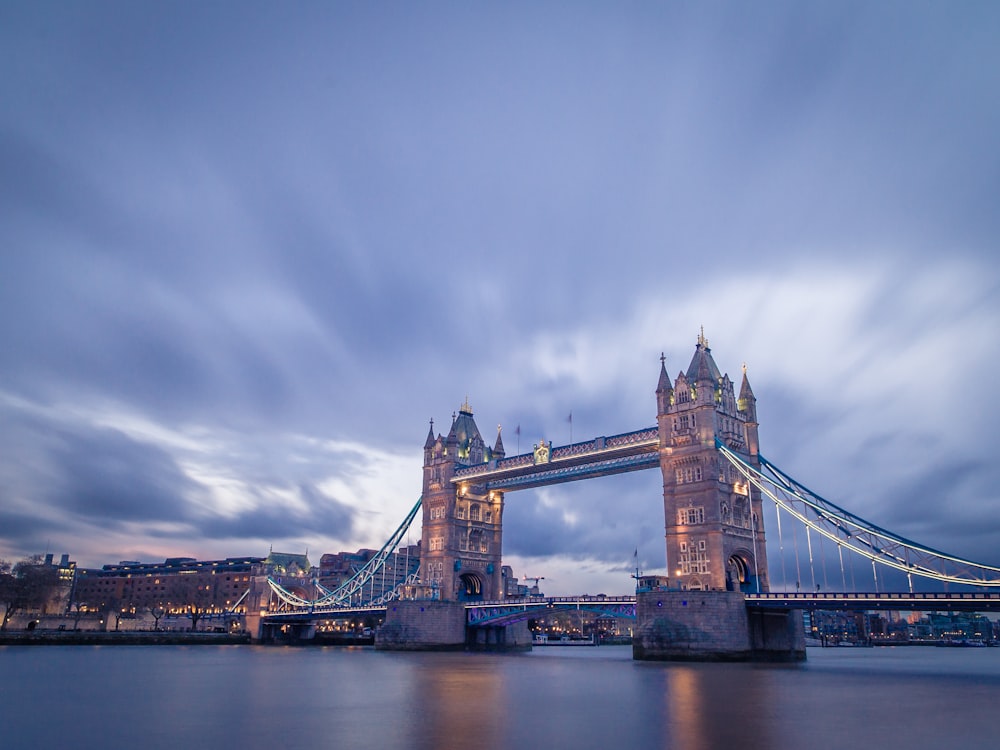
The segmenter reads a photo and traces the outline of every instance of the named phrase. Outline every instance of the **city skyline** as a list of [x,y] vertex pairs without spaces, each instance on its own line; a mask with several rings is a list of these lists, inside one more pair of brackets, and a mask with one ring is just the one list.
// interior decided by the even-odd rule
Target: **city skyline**
[[[911,539],[989,564],[1000,564],[1000,469],[991,450],[999,411],[991,383],[1000,366],[1000,220],[994,206],[999,186],[1000,9],[985,3],[952,8],[888,2],[603,8],[522,3],[476,9],[447,3],[428,8],[382,5],[154,5],[110,2],[94,7],[8,3],[0,9],[0,248],[0,558],[63,550],[83,566],[187,556],[201,559],[380,547],[421,493],[421,451],[431,417],[442,434],[466,398],[488,444],[501,423],[508,456],[543,439],[560,444],[652,426],[661,351],[672,379],[689,364],[702,325],[720,369],[737,380],[744,362],[758,400],[762,454],[840,506]],[[627,590],[635,549],[644,571],[664,565],[662,479],[655,471],[509,494],[504,518],[503,557],[519,577],[544,575],[548,594]]]

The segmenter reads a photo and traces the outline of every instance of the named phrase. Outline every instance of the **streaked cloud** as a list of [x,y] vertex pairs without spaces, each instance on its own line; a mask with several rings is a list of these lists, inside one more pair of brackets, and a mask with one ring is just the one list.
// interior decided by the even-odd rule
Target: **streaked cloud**
[[[933,546],[1000,563],[990,377],[1000,366],[997,184],[1000,68],[996,9],[850,3],[753,7],[682,5],[613,8],[523,4],[493,8],[336,5],[286,10],[251,1],[236,25],[226,8],[106,4],[98,8],[8,6],[0,15],[0,418],[0,556],[63,549],[87,564],[190,554],[203,557],[263,553],[267,545],[321,552],[380,545],[416,499],[427,420],[446,433],[449,415],[468,394],[487,440],[502,423],[508,451],[545,439],[578,439],[651,425],[660,351],[673,375],[686,366],[702,324],[721,368],[735,378],[745,360],[758,397],[764,453],[834,502]],[[509,496],[504,542],[511,559],[553,571],[552,586],[568,591],[628,574],[627,558],[636,547],[650,569],[663,563],[659,480],[644,474]]]

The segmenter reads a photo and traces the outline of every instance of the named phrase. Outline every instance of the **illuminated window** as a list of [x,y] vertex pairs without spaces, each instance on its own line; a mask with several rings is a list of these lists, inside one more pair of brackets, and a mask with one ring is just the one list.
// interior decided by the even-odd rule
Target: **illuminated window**
[[440,582],[443,578],[443,563],[439,562],[431,562],[426,564],[426,580],[429,582]]
[[480,521],[480,506],[477,504],[472,504],[470,507],[470,520],[475,521]]
[[699,540],[697,551],[690,549],[686,543],[681,543],[681,549],[678,563],[682,574],[686,575],[695,574],[704,574],[709,572],[709,560],[705,548],[705,544],[704,540]]
[[678,510],[678,525],[684,525],[702,524],[705,522],[704,507],[697,507],[682,508]]
[[675,479],[677,484],[682,484],[701,481],[703,477],[702,468],[699,466],[689,467],[677,468],[675,471]]

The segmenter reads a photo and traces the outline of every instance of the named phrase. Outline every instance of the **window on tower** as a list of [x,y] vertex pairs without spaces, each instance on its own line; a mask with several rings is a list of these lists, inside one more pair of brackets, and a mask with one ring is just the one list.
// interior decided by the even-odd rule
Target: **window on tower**
[[701,506],[697,507],[691,507],[678,509],[678,525],[688,525],[703,524],[705,521],[704,507]]

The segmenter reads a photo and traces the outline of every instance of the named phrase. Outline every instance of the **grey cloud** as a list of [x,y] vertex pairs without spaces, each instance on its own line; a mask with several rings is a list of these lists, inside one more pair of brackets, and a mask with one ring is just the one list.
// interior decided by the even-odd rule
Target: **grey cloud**
[[[226,434],[225,447],[197,458],[242,486],[299,491],[316,515],[264,508],[206,520],[191,533],[205,540],[296,536],[320,525],[343,542],[361,527],[342,502],[314,494],[330,475],[351,484],[363,462],[300,447],[295,462],[287,435],[355,442],[393,453],[420,447],[430,415],[442,426],[468,392],[486,436],[503,421],[508,452],[521,423],[523,450],[540,438],[567,441],[565,414],[573,410],[575,438],[651,425],[659,348],[685,347],[708,312],[760,346],[783,334],[755,330],[765,304],[785,305],[782,324],[795,329],[807,312],[766,294],[757,302],[738,293],[751,275],[775,284],[794,269],[841,268],[868,282],[875,260],[899,271],[894,284],[843,315],[857,330],[853,351],[774,351],[783,361],[757,380],[765,453],[836,501],[850,496],[853,466],[865,462],[876,511],[918,530],[916,512],[934,518],[932,474],[913,484],[883,469],[934,430],[905,415],[919,404],[886,409],[897,429],[865,422],[866,405],[818,392],[795,358],[856,359],[856,378],[877,380],[878,336],[917,339],[997,315],[997,133],[1000,129],[995,8],[980,5],[963,12],[904,4],[775,5],[751,11],[706,7],[576,8],[571,29],[560,7],[421,10],[315,6],[291,17],[265,3],[248,3],[235,28],[226,10],[115,3],[96,9],[6,7],[0,31],[0,204],[0,391],[39,406],[76,402],[92,413],[113,404],[170,430]],[[0,442],[20,458],[0,462],[7,488],[42,508],[34,525],[20,505],[5,528],[59,534],[58,511],[185,524],[204,489],[180,469],[184,451],[107,432],[16,418],[0,423]],[[655,549],[661,521],[656,486],[572,487],[576,528],[546,507],[512,511],[504,540],[510,552],[582,555],[617,561],[646,534]],[[654,334],[648,383],[624,369],[596,385],[587,364],[551,377],[512,357],[533,341],[629,325],[644,301],[656,302],[672,325]],[[971,535],[966,509],[991,497],[981,448],[958,469],[962,440],[984,445],[991,421],[980,415],[965,427],[976,436],[933,435],[945,465],[983,478],[955,487],[948,502]],[[955,275],[955,306],[927,296],[912,268],[966,267]],[[980,341],[982,368],[1000,367],[994,342]],[[130,505],[131,491],[150,499],[149,509]],[[575,361],[569,338],[555,356]],[[899,494],[908,495],[913,517],[900,512]],[[620,356],[611,343],[596,357]],[[831,434],[843,443],[816,449]]]
[[656,491],[662,485],[658,470],[558,485],[546,491],[553,498],[544,504],[535,489],[508,494],[505,501],[504,544],[505,553],[529,557],[557,555],[578,559],[595,559],[615,563],[629,557],[635,548],[642,545],[646,554],[661,558],[662,535],[653,535],[650,528],[662,526],[660,519],[650,523],[650,518],[662,517],[662,495]]
[[204,490],[181,471],[172,457],[158,447],[140,443],[115,430],[94,430],[85,434],[64,432],[56,435],[48,457],[56,478],[47,495],[48,502],[95,525],[112,527],[135,521],[182,521],[188,516],[187,507],[190,499]]
[[195,523],[193,531],[184,533],[197,539],[210,540],[230,540],[235,539],[274,540],[299,539],[316,535],[348,543],[353,532],[356,510],[325,495],[312,485],[302,484],[298,489],[301,499],[308,506],[303,510],[273,501],[262,503],[252,510],[242,512],[232,517],[215,516]]

